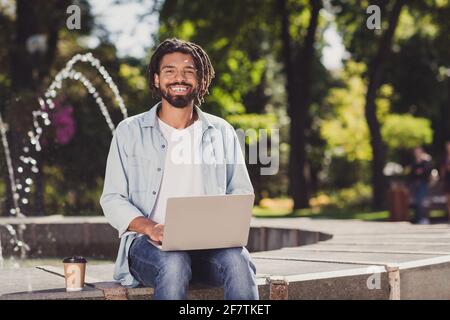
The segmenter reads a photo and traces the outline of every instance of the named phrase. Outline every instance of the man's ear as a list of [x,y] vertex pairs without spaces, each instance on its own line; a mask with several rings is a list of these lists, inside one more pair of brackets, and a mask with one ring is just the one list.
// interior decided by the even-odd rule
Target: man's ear
[[154,83],[157,88],[159,88],[160,84],[159,79],[159,75],[155,73],[154,76]]

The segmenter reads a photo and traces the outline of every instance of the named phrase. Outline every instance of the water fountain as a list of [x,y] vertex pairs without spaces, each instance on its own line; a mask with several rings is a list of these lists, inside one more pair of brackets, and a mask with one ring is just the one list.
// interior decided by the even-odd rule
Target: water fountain
[[[11,187],[11,193],[13,196],[13,207],[10,212],[14,212],[17,217],[21,218],[25,217],[21,212],[18,202],[19,198],[17,195],[17,188],[15,176],[8,141],[6,136],[7,128],[6,124],[3,121],[1,114],[0,115],[0,131],[2,143],[3,144],[8,173],[9,178]],[[26,254],[26,251],[30,248],[20,239],[23,239],[22,234],[24,229],[23,225],[19,225],[18,232],[14,229],[12,225],[6,224],[5,226],[9,233],[11,237],[11,241],[15,246],[14,250],[17,251],[21,248],[21,257],[24,258]],[[1,237],[0,240],[0,268],[3,268],[3,259]]]
[[[28,155],[33,146],[37,152],[41,151],[40,137],[43,135],[43,127],[40,122],[45,126],[51,126],[51,120],[48,112],[56,107],[54,101],[62,87],[63,81],[67,79],[78,81],[83,85],[94,99],[106,121],[107,125],[113,135],[115,128],[107,108],[103,100],[98,93],[97,90],[84,74],[74,69],[75,64],[79,62],[89,63],[90,66],[97,70],[112,92],[124,118],[127,118],[127,109],[116,85],[107,71],[95,57],[91,53],[79,54],[74,56],[68,61],[63,69],[59,71],[46,91],[43,98],[38,99],[39,105],[39,109],[32,112],[33,120],[33,129],[28,132],[30,146],[23,146],[23,153],[19,158],[23,165],[31,166],[31,172],[35,174],[39,172],[36,159]],[[34,183],[32,177],[24,177],[22,181],[15,178],[15,173],[6,137],[7,127],[0,115],[0,130],[2,142],[5,151],[5,155],[14,207],[9,210],[10,214],[18,218],[25,218],[26,216],[20,209],[20,205],[25,206],[29,203],[28,199],[21,196],[19,190],[24,190],[25,194],[31,192],[30,186]],[[21,258],[25,258],[29,248],[23,240],[23,232],[27,226],[20,224],[17,231],[8,223],[6,227],[11,237],[11,242],[14,246],[14,251],[21,250]],[[3,265],[2,245],[0,240],[0,269]],[[24,169],[22,165],[17,167],[17,172],[22,173]]]

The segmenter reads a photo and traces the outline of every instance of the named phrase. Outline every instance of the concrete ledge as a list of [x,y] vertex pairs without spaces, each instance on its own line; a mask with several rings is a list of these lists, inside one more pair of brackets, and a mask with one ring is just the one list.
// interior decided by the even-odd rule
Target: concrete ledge
[[[317,220],[302,218],[287,219],[253,219],[248,245],[257,269],[257,280],[261,299],[450,299],[450,228],[447,224],[424,226],[416,226],[408,223]],[[62,268],[42,266],[38,269],[2,270],[0,274],[0,282],[5,278],[0,289],[0,299],[152,299],[153,288],[124,288],[112,280],[113,264],[98,265],[89,265],[86,281],[88,285],[84,291],[75,293],[65,293]],[[102,250],[111,249],[112,241],[118,241],[116,232],[100,218],[50,218],[30,218],[25,235],[41,243],[41,249],[46,249],[58,256],[65,256],[69,250],[76,250],[83,256],[99,243]],[[189,291],[188,299],[223,299],[223,289],[192,285]],[[0,236],[7,237],[5,226],[0,226]],[[64,245],[65,238],[76,243],[73,247]],[[115,258],[116,251],[110,253]],[[50,239],[46,232],[52,233]],[[64,249],[64,254],[57,253]],[[0,218],[0,224],[5,222]]]
[[100,290],[86,288],[82,291],[78,292],[66,292],[64,288],[59,289],[45,290],[38,291],[28,292],[21,292],[9,294],[1,295],[0,300],[104,300],[105,298],[103,292]]
[[[64,288],[64,281],[63,268],[59,268],[51,266],[38,266],[34,271],[36,278],[52,276],[51,286],[58,287],[54,289],[42,290],[34,290],[27,292],[18,292],[0,295],[0,300],[97,300],[145,300],[153,298],[153,288],[138,287],[136,288],[128,288],[121,286],[118,282],[110,280],[106,281],[89,276],[86,276],[86,281],[85,286],[82,291],[76,292],[67,292]],[[223,299],[223,288],[208,287],[197,284],[194,284],[189,288],[188,299],[195,300],[216,300]],[[266,283],[266,278],[259,278],[257,281],[261,298],[266,300],[269,296],[269,287]],[[107,279],[110,274],[111,265],[105,265],[92,266],[94,273],[98,274],[104,272]]]
[[[292,261],[287,263],[282,262],[280,267],[273,272],[283,274],[285,276],[259,274],[257,279],[260,299],[265,300],[310,299],[389,299],[390,291],[388,273],[380,268],[380,289],[372,290],[367,287],[367,279],[374,271],[362,266],[344,264],[340,266],[341,270],[333,271],[337,267],[328,263],[313,263],[301,261]],[[80,292],[67,292],[61,288],[49,290],[39,290],[31,292],[19,292],[0,296],[0,300],[72,300],[86,299],[103,300],[140,300],[153,299],[153,289],[140,287],[136,288],[124,288],[119,283],[112,281],[102,281],[89,276],[84,290]],[[191,285],[187,299],[216,300],[223,299],[223,289],[207,287],[198,285]],[[62,275],[62,268],[47,267],[43,265],[38,271],[42,272],[41,276],[48,274],[59,280],[59,287],[64,286],[64,279]],[[272,266],[264,260],[255,259],[255,262],[262,270]],[[108,272],[111,266],[95,266],[94,274],[102,271]],[[294,273],[304,268],[306,272],[302,275]],[[310,272],[314,269],[322,270],[322,272]]]

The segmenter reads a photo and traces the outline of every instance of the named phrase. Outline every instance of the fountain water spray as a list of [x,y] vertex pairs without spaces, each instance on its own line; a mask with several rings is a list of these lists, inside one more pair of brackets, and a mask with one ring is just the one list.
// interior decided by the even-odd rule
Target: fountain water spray
[[[124,118],[127,118],[127,109],[116,85],[107,71],[101,64],[99,60],[93,57],[91,53],[85,54],[77,54],[70,59],[62,70],[58,72],[53,81],[45,92],[44,97],[38,99],[40,109],[32,112],[34,130],[30,130],[28,133],[30,144],[34,147],[37,152],[41,151],[40,138],[43,133],[43,129],[39,122],[43,121],[44,126],[48,126],[52,123],[48,112],[56,107],[54,101],[62,87],[63,80],[70,79],[78,81],[86,88],[89,93],[95,100],[101,111],[112,134],[114,134],[115,128],[107,108],[103,100],[99,95],[93,84],[80,72],[73,69],[76,62],[86,62],[96,69],[112,91],[122,113]],[[0,115],[0,127],[10,181],[14,207],[9,211],[12,215],[22,218],[26,216],[20,211],[19,203],[26,206],[29,202],[27,198],[22,198],[18,191],[23,189],[27,194],[31,191],[30,187],[33,183],[32,177],[25,177],[25,184],[22,185],[14,176],[14,168],[12,164],[8,143],[6,137],[6,126],[3,122]],[[22,257],[26,257],[26,251],[30,250],[23,240],[23,231],[26,225],[20,225],[17,234],[11,225],[5,225],[12,237],[11,243],[16,245],[14,249],[16,252],[20,248]],[[31,165],[31,172],[37,174],[39,171],[36,160],[30,156],[22,154],[19,158],[22,163],[26,165]],[[26,145],[22,150],[26,154],[30,153],[30,148]],[[16,169],[20,174],[24,171],[21,165]],[[0,242],[0,264],[2,263],[1,246]]]
[[1,114],[0,115],[0,130],[1,138],[4,150],[5,157],[7,166],[8,174],[10,182],[12,194],[14,209],[18,213],[20,213],[20,209],[18,203],[18,197],[16,197],[17,191],[16,184],[13,166],[10,152],[9,145],[6,134],[7,130],[7,126],[6,125],[3,121]]
[[39,139],[43,131],[38,121],[39,116],[43,120],[45,125],[49,126],[51,123],[47,110],[47,105],[50,110],[55,108],[54,100],[62,86],[62,82],[67,79],[71,79],[81,82],[96,101],[112,133],[114,133],[115,127],[111,119],[107,108],[105,104],[95,88],[89,80],[80,72],[73,70],[74,65],[78,62],[89,62],[91,66],[98,70],[98,71],[113,93],[124,118],[127,118],[127,110],[117,87],[109,74],[103,66],[101,65],[99,60],[93,57],[91,53],[85,54],[77,54],[68,61],[65,67],[56,75],[54,80],[44,94],[45,100],[39,97],[39,104],[41,110],[33,111],[33,123],[35,130],[28,133],[32,145],[35,145],[36,150],[40,152],[41,148],[39,143]]
[[[74,65],[78,62],[87,62],[98,71],[102,78],[108,85],[112,92],[124,118],[127,118],[127,109],[116,85],[107,71],[91,53],[85,54],[77,54],[70,59],[62,70],[58,72],[53,81],[45,92],[44,97],[38,99],[40,109],[32,112],[33,118],[33,124],[34,130],[29,130],[28,135],[31,144],[37,152],[41,151],[40,138],[43,133],[43,128],[39,121],[43,121],[44,126],[49,126],[51,122],[48,112],[55,108],[54,100],[62,88],[63,80],[70,79],[78,81],[86,88],[89,93],[95,100],[113,135],[115,128],[107,108],[103,100],[92,83],[85,77],[83,73],[74,70]],[[25,165],[31,165],[31,171],[38,174],[37,161],[29,156],[23,155],[19,158]],[[29,177],[25,178],[26,191],[31,189],[28,188],[33,184],[33,180]],[[19,201],[25,206],[29,203],[28,199],[19,197]],[[29,153],[30,149],[28,146],[23,148],[24,153]]]
[[[15,214],[18,218],[24,218],[25,216],[21,213],[19,205],[18,206],[19,195],[17,192],[17,188],[11,156],[10,152],[9,145],[6,134],[7,130],[7,126],[3,121],[1,114],[0,115],[0,131],[7,167],[10,183],[14,208],[10,212]],[[21,250],[21,257],[24,258],[29,248],[21,239],[23,239],[24,226],[19,226],[17,234],[15,230],[10,224],[6,224],[5,226],[11,237],[11,243],[15,244],[14,251]],[[3,268],[3,260],[1,238],[0,239],[0,268]]]

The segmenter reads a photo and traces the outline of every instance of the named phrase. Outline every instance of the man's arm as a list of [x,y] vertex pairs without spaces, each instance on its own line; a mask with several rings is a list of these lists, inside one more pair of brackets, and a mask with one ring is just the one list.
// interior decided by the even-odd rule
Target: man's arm
[[108,155],[103,192],[100,201],[104,214],[111,225],[118,230],[120,238],[127,231],[135,231],[129,229],[130,223],[137,218],[145,218],[141,211],[129,201],[127,168],[128,164],[128,157],[123,142],[128,140],[126,124],[121,123],[117,128],[113,137]]
[[226,194],[253,194],[254,190],[249,176],[245,161],[239,141],[238,137],[234,129],[230,126],[226,135],[229,140],[227,145],[226,156],[226,163],[227,181]]

